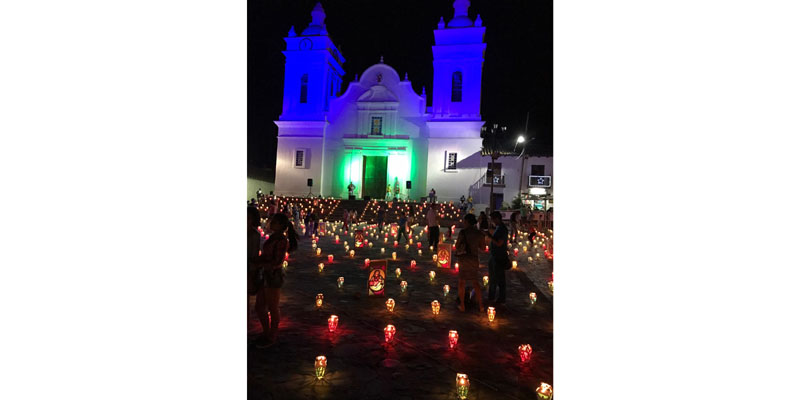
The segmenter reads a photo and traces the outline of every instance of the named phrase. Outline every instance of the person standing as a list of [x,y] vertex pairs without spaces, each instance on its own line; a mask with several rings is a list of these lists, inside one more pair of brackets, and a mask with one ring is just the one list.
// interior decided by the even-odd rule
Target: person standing
[[[504,304],[506,299],[506,282],[505,271],[510,268],[511,263],[509,259],[507,250],[508,230],[502,220],[502,215],[497,211],[493,211],[490,215],[494,230],[491,234],[487,232],[484,234],[491,237],[489,265],[489,286],[488,301],[494,301],[498,304]],[[494,299],[497,292],[497,297],[496,302]]]
[[488,218],[485,212],[482,211],[478,219],[478,226],[481,231],[485,231],[489,229]]
[[518,220],[519,212],[516,211],[511,214],[510,219],[510,229],[511,241],[514,242],[516,241],[517,232],[519,229],[519,222]]
[[435,252],[438,250],[438,246],[440,234],[438,216],[434,205],[431,205],[428,210],[426,215],[426,219],[428,230],[428,240],[429,246],[433,246]]
[[350,198],[353,198],[354,194],[355,185],[351,181],[349,185],[347,186],[348,192]]
[[343,224],[345,233],[347,233],[349,230],[350,216],[350,212],[349,210],[345,210],[344,212],[343,219]]
[[385,210],[382,206],[378,206],[377,218],[378,222],[378,232],[382,232],[384,224],[385,216]]
[[397,237],[398,245],[401,241],[401,238],[405,237],[408,243],[407,230],[408,220],[406,215],[404,211],[403,211],[398,219],[398,230]]
[[434,188],[433,187],[429,193],[428,197],[429,199],[429,203],[433,203],[435,200],[436,192]]
[[477,220],[474,214],[467,214],[463,219],[463,224],[464,228],[460,231],[456,241],[456,254],[460,263],[458,273],[459,278],[458,289],[458,294],[460,302],[459,309],[461,312],[465,312],[465,286],[467,279],[471,282],[473,287],[476,292],[480,312],[484,311],[482,296],[478,280],[479,258],[480,250],[484,245],[484,236],[482,232],[476,228]]

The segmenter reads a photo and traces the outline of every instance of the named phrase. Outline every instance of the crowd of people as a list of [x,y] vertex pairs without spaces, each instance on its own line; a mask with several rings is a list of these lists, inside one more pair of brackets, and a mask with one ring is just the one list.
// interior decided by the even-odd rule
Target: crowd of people
[[[465,312],[467,301],[477,301],[478,309],[484,312],[484,304],[495,305],[505,304],[506,298],[506,271],[511,269],[512,264],[508,252],[508,241],[516,242],[518,231],[528,231],[531,245],[538,232],[548,228],[545,219],[531,218],[534,213],[515,211],[511,213],[507,226],[500,212],[486,209],[475,216],[471,197],[467,199],[461,196],[461,228],[457,238],[454,254],[460,266],[458,273],[458,284],[459,310]],[[247,211],[248,295],[256,297],[254,311],[264,331],[256,340],[256,346],[267,347],[276,342],[280,317],[280,291],[284,277],[282,265],[285,255],[296,249],[300,224],[304,224],[306,236],[315,236],[322,218],[313,207],[306,213],[302,207],[286,202],[280,208],[277,199],[258,196],[267,217],[265,226],[269,231],[266,241],[261,234],[262,214],[257,207],[257,203],[249,203]],[[427,227],[428,245],[437,248],[441,236],[438,205],[431,201],[422,221],[411,221],[404,210],[398,215],[396,242],[408,241],[413,222],[418,222]],[[483,299],[479,282],[480,254],[489,241],[488,277],[488,296]],[[344,210],[343,219],[344,226],[347,231],[360,222],[358,209]],[[384,229],[386,210],[379,205],[375,217],[379,229]],[[470,296],[466,296],[466,284],[471,284],[472,290]],[[250,308],[248,297],[248,316]],[[453,233],[448,226],[448,233]]]

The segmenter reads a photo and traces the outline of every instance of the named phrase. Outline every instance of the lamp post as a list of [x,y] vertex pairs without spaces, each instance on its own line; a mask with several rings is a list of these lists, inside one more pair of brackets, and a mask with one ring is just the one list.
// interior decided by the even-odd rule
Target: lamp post
[[[489,145],[491,160],[490,168],[487,171],[487,176],[490,170],[492,173],[490,184],[490,211],[495,211],[494,190],[494,167],[496,161],[501,155],[497,147],[497,132],[504,132],[508,129],[505,126],[499,127],[498,124],[493,124],[492,128],[489,129],[489,136],[484,138],[484,143]],[[486,127],[482,127],[482,131],[486,133]],[[491,137],[491,143],[485,140]]]

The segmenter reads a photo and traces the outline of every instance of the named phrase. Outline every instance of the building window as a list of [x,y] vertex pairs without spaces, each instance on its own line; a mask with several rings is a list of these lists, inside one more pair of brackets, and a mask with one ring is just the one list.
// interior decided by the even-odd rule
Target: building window
[[305,150],[296,150],[295,152],[294,167],[297,168],[304,168],[306,164]]
[[372,117],[371,122],[372,120],[370,134],[375,135],[382,135],[382,117]]
[[307,103],[308,85],[308,74],[304,74],[301,78],[300,99],[300,103]]
[[452,78],[451,102],[462,102],[462,74],[459,70],[453,73]]
[[543,165],[531,165],[531,171],[530,175],[539,176],[544,176],[545,174],[545,166]]
[[446,170],[455,171],[457,168],[457,153],[447,153],[446,166]]

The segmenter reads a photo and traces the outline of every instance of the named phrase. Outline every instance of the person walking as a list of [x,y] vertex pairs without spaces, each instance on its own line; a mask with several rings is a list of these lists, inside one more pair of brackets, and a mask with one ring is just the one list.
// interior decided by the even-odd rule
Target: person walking
[[464,228],[460,231],[456,241],[456,253],[459,263],[458,277],[459,275],[458,294],[460,302],[459,309],[463,313],[465,310],[465,286],[467,279],[471,282],[476,294],[480,312],[484,311],[482,296],[478,280],[479,259],[480,249],[484,247],[484,236],[482,232],[477,229],[477,220],[474,214],[467,214],[463,219],[463,224]]
[[435,205],[431,205],[428,210],[426,216],[426,220],[428,231],[428,242],[429,246],[433,246],[434,251],[438,251],[438,246],[440,234],[438,216]]
[[[491,234],[487,232],[484,234],[491,237],[489,265],[489,285],[488,300],[497,304],[504,304],[506,299],[506,283],[505,270],[510,269],[511,263],[509,259],[507,250],[508,230],[502,220],[502,215],[497,211],[493,211],[490,216],[494,229]],[[495,294],[498,295],[495,302]]]
[[263,278],[263,287],[257,292],[255,309],[264,330],[261,336],[256,342],[256,347],[268,347],[276,343],[280,319],[279,303],[280,299],[280,289],[284,281],[285,274],[282,267],[282,262],[287,252],[293,252],[297,247],[297,235],[288,218],[285,214],[279,213],[271,217],[269,221],[269,227],[272,233],[262,248],[262,254],[256,258],[255,264],[260,267]]

